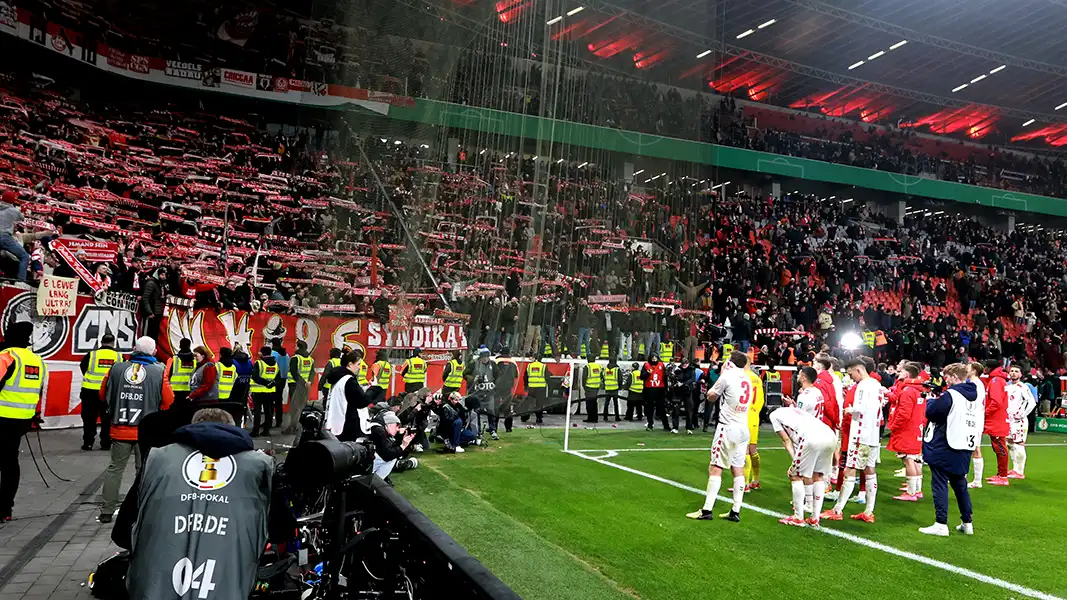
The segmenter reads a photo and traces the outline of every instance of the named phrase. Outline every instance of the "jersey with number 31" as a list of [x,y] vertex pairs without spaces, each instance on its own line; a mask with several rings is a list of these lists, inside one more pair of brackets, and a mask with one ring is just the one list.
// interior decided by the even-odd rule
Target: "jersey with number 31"
[[748,412],[754,396],[754,389],[746,371],[741,368],[733,368],[721,376],[715,384],[711,391],[719,396],[720,408],[719,424],[729,427],[748,428]]

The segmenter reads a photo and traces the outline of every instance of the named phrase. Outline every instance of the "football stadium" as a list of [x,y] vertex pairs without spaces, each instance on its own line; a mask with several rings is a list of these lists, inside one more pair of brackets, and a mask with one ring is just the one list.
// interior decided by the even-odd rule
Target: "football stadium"
[[314,1],[0,0],[0,371],[0,599],[35,600],[691,599],[708,598],[1067,599],[1062,512],[1067,489],[1067,135],[1067,5],[1059,0],[852,0],[390,0]]

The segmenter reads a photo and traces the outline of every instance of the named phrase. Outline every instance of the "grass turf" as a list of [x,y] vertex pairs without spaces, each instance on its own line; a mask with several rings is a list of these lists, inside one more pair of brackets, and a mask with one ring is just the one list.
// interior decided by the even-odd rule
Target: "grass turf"
[[[735,598],[764,598],[787,591],[792,599],[860,595],[875,598],[1021,598],[1025,595],[818,532],[781,526],[771,517],[743,510],[741,523],[688,521],[683,516],[703,503],[700,495],[562,452],[562,430],[517,430],[489,448],[460,455],[423,455],[420,470],[394,476],[397,489],[519,594],[529,600],[634,598],[683,599],[720,595]],[[1030,444],[1064,444],[1028,448],[1027,479],[1005,488],[986,487],[973,493],[976,537],[954,535],[947,539],[923,537],[915,530],[934,521],[927,474],[926,499],[915,504],[892,501],[902,480],[891,475],[899,462],[886,451],[879,469],[878,524],[872,525],[847,520],[827,526],[1055,596],[1067,596],[1067,572],[1058,568],[1067,529],[1057,512],[1067,490],[1067,435],[1034,434]],[[608,461],[700,489],[706,485],[707,453],[699,451],[621,452]],[[668,436],[662,433],[572,431],[571,450],[679,448],[707,446],[710,435]],[[746,495],[746,503],[783,513],[789,511],[788,457],[769,430],[763,430],[761,454],[763,489]],[[986,447],[987,476],[992,474],[996,459]],[[845,514],[861,511],[861,505],[850,504]],[[950,524],[959,518],[950,504]],[[725,512],[726,504],[720,500],[715,512]]]

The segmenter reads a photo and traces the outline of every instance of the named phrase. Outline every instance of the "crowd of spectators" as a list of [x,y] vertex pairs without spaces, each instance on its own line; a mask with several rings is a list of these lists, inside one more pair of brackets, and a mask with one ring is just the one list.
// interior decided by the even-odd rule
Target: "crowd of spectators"
[[915,215],[901,225],[859,206],[792,194],[777,200],[724,188],[712,193],[685,176],[649,189],[633,188],[594,165],[561,164],[548,176],[545,194],[534,194],[535,163],[526,155],[470,152],[453,173],[426,159],[420,147],[372,135],[325,136],[314,131],[282,136],[225,115],[75,102],[60,89],[42,89],[33,81],[10,77],[3,83],[4,128],[0,177],[6,200],[25,217],[10,233],[29,250],[28,270],[20,273],[14,260],[5,264],[13,278],[78,273],[53,244],[58,236],[114,242],[114,260],[83,261],[98,285],[140,297],[144,318],[158,317],[167,301],[236,309],[361,314],[385,320],[401,293],[426,315],[441,310],[467,315],[469,342],[531,354],[542,350],[595,353],[605,341],[613,352],[629,359],[666,341],[682,352],[726,342],[755,347],[762,363],[800,359],[824,345],[841,352],[841,332],[881,330],[888,342],[876,350],[887,360],[908,356],[941,365],[961,357],[1029,357],[1043,368],[1063,369],[1065,255],[1053,232],[1001,233],[962,217]]

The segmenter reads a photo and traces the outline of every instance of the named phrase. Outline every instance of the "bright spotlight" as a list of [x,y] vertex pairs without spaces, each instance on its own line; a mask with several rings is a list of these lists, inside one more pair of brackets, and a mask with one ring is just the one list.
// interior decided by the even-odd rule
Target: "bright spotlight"
[[863,343],[863,339],[857,332],[847,332],[842,334],[840,342],[841,347],[846,350],[857,350]]

